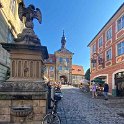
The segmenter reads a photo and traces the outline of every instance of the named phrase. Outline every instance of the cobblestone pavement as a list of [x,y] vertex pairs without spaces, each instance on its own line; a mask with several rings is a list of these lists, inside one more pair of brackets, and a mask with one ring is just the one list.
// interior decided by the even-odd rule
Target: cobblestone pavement
[[62,86],[63,97],[58,106],[58,113],[61,119],[62,123],[63,124],[124,124],[124,98],[119,99],[115,98],[109,98],[109,100],[105,100],[101,97],[95,98],[97,99],[92,99],[90,93],[84,93],[80,91],[80,89],[72,87],[73,86]]

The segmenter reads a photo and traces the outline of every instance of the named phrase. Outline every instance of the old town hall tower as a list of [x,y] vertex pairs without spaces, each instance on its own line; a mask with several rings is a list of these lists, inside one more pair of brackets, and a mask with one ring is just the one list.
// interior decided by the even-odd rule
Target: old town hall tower
[[72,61],[73,53],[66,49],[66,40],[65,35],[63,30],[63,35],[61,39],[61,48],[58,50],[54,52],[56,53],[52,54],[49,54],[49,59],[45,61],[46,65],[45,77],[49,80],[55,81],[59,82],[57,81],[61,81],[63,83],[72,82]]

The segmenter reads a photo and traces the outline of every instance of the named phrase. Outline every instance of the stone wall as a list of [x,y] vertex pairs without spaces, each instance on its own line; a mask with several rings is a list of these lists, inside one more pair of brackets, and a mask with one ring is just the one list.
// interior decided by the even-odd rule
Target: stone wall
[[10,56],[8,52],[3,48],[2,47],[0,44],[0,82],[4,81],[6,78],[7,67],[8,69],[10,65],[10,59],[9,58]]
[[11,107],[14,106],[21,106],[23,104],[25,106],[32,105],[33,107],[33,112],[26,118],[25,119],[25,124],[41,124],[42,118],[46,113],[46,107],[47,103],[46,100],[0,100],[0,123],[8,122],[9,123],[14,124],[15,121],[16,123],[21,124],[21,121],[24,120],[24,117],[16,117],[11,114]]

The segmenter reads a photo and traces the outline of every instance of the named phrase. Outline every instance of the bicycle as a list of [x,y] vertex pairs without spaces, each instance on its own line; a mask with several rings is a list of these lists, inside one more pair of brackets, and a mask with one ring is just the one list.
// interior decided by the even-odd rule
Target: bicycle
[[58,100],[55,100],[51,99],[53,103],[53,106],[51,111],[49,111],[51,112],[47,114],[43,117],[42,124],[61,124],[61,122],[60,118],[57,114],[57,106]]

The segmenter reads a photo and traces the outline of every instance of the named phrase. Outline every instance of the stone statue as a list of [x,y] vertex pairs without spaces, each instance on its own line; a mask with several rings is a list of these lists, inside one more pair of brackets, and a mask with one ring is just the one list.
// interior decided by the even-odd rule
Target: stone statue
[[20,3],[19,4],[18,12],[20,20],[23,21],[23,17],[26,17],[25,26],[28,28],[32,28],[32,30],[34,26],[33,23],[33,19],[36,18],[39,22],[40,24],[42,21],[42,16],[41,12],[39,8],[36,8],[36,11],[34,5],[30,4],[27,8],[25,8],[23,3],[22,2]]
[[25,8],[23,3],[21,3],[23,2],[19,3],[18,14],[21,21],[23,21],[23,17],[25,17],[25,27],[27,28],[23,29],[22,33],[18,34],[16,39],[14,40],[18,43],[21,44],[25,44],[39,46],[41,45],[40,40],[35,33],[33,29],[34,25],[33,23],[33,19],[36,18],[39,22],[40,24],[42,21],[42,15],[40,9],[38,8],[35,9],[34,5],[30,4],[27,8]]

